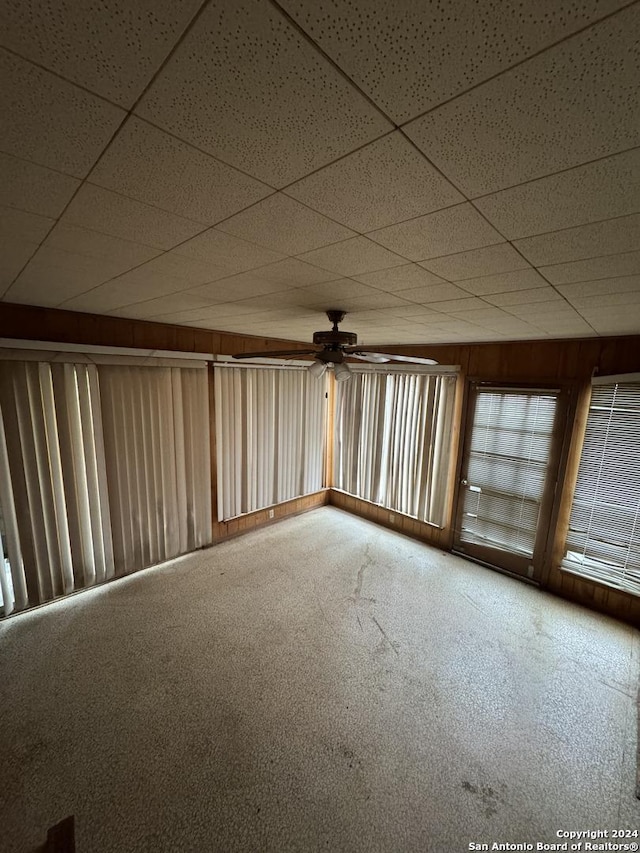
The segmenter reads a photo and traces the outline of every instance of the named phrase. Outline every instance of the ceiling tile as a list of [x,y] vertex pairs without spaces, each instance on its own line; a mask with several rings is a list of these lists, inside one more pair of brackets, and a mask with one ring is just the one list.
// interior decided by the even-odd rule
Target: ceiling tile
[[127,305],[171,294],[175,294],[187,289],[188,285],[184,280],[174,276],[158,274],[151,276],[140,276],[137,270],[132,270],[90,289],[86,288],[81,293],[65,302],[62,307],[69,310],[90,311],[101,313],[105,313]]
[[136,112],[198,147],[276,187],[282,187],[391,130],[391,124],[310,44],[272,4],[253,0],[221,0],[208,6],[147,92]]
[[513,291],[531,289],[546,286],[547,282],[533,269],[526,269],[471,279],[467,279],[459,283],[460,287],[468,292],[478,296]]
[[507,242],[431,259],[420,264],[425,268],[449,280],[459,280],[527,268],[529,263]]
[[61,221],[66,225],[77,225],[127,240],[135,235],[136,241],[154,247],[168,249],[192,236],[202,229],[202,225],[92,185],[84,184],[79,191],[65,212]]
[[205,224],[213,224],[243,209],[273,192],[269,187],[137,118],[132,116],[116,137],[91,173],[90,182],[138,200]]
[[80,185],[79,180],[28,162],[0,153],[0,203],[12,207],[49,217],[57,218]]
[[388,292],[445,283],[441,278],[415,264],[405,264],[405,265],[354,276],[361,282]]
[[572,306],[567,303],[562,304],[555,300],[550,301],[522,304],[513,304],[505,307],[505,311],[515,316],[528,319],[531,323],[538,322],[569,322],[576,319],[580,316]]
[[535,265],[547,265],[627,252],[636,249],[640,242],[640,213],[543,234],[515,241],[516,248]]
[[303,254],[301,259],[320,267],[345,276],[356,275],[401,265],[405,263],[405,258],[399,256],[364,237],[360,236]]
[[445,313],[450,313],[454,314],[461,311],[485,309],[489,307],[488,303],[483,300],[476,297],[466,296],[458,299],[448,300],[436,303],[434,307],[437,311]]
[[54,307],[58,306],[66,300],[86,291],[100,283],[108,280],[122,271],[123,263],[112,258],[100,258],[68,252],[41,245],[22,273],[5,293],[5,299],[9,301]]
[[8,207],[0,207],[0,240],[3,250],[8,248],[13,240],[24,240],[39,243],[44,239],[54,224],[54,219]]
[[344,240],[354,235],[353,231],[312,210],[282,193],[277,193],[219,224],[217,228],[222,231],[267,247],[286,254],[297,254]]
[[130,271],[129,276],[130,281],[140,281],[153,280],[156,276],[169,277],[181,280],[194,286],[232,275],[234,271],[197,259],[186,258],[174,252],[165,252]]
[[617,307],[630,314],[637,314],[640,322],[640,289],[623,292],[618,292],[584,296],[576,296],[571,299],[572,305],[583,314],[583,309],[606,308],[612,308]]
[[303,287],[335,279],[335,273],[315,267],[296,258],[287,258],[283,260],[254,270],[254,274],[269,281],[279,282],[294,287]]
[[487,196],[474,202],[475,206],[510,240],[561,229],[637,212],[640,205],[637,188],[637,178],[640,168],[640,147],[632,151],[617,155]]
[[640,273],[640,250],[617,255],[610,255],[550,266],[543,266],[539,267],[540,272],[553,284],[560,284],[631,275]]
[[580,282],[557,286],[557,290],[565,297],[571,301],[577,297],[597,295],[605,295],[611,293],[622,293],[640,290],[640,275],[597,280],[593,281]]
[[404,130],[426,155],[469,197],[479,196],[581,164],[640,144],[637,96],[637,42],[640,29],[640,7],[635,5],[440,107],[406,126]]
[[453,284],[445,283],[446,284],[427,285],[398,292],[399,296],[406,300],[420,304],[430,304],[468,297],[468,293]]
[[564,303],[562,296],[553,288],[549,286],[542,286],[532,289],[527,289],[515,291],[497,293],[485,296],[486,301],[494,305],[506,308],[515,305],[529,305],[537,303]]
[[286,255],[254,244],[223,232],[215,228],[211,228],[182,243],[175,247],[175,252],[182,255],[208,261],[218,265],[227,267],[237,272],[245,271],[285,259]]
[[3,82],[0,92],[0,114],[4,118],[0,135],[0,149],[5,152],[82,179],[86,175],[126,115],[123,110],[23,60],[0,49],[0,72]]
[[252,272],[245,272],[217,281],[193,289],[193,293],[210,297],[212,301],[220,302],[233,301],[256,296],[273,293],[286,289],[281,283],[269,281],[257,276]]
[[137,266],[149,260],[158,254],[159,250],[151,247],[77,226],[69,225],[58,222],[48,236],[45,243],[47,247],[96,258],[109,258],[122,262],[125,269]]
[[122,0],[87,0],[71,3],[57,2],[9,0],[3,4],[0,19],[1,43],[15,52],[125,107],[131,106],[198,8],[202,0],[154,0],[153,4],[129,3]]
[[511,0],[506,2],[454,0],[438,4],[417,3],[413,0],[402,0],[392,3],[355,3],[348,0],[280,0],[281,4],[337,64],[397,122],[406,121],[541,50],[623,5],[625,0],[613,0],[603,3],[591,0],[578,4],[563,0],[543,0],[527,5]]
[[2,299],[13,282],[38,249],[39,243],[14,237],[9,241],[0,238],[0,299]]
[[285,192],[313,208],[358,231],[364,232],[376,229],[462,202],[464,198],[420,153],[398,130],[376,141],[288,187]]
[[193,319],[201,316],[203,312],[211,307],[211,303],[204,298],[193,294],[188,291],[182,291],[172,294],[131,304],[126,306],[128,317],[151,318],[161,318],[170,313],[174,318],[187,319]]
[[376,231],[367,236],[411,260],[417,261],[476,248],[496,243],[503,242],[503,238],[470,204],[465,203]]

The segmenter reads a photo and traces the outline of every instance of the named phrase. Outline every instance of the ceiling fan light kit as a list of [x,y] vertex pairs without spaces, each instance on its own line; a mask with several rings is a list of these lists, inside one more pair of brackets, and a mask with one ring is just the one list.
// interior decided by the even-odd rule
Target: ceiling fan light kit
[[233,358],[238,359],[290,357],[299,357],[303,355],[314,355],[315,362],[309,367],[309,372],[318,378],[323,376],[329,366],[333,366],[335,380],[340,381],[348,380],[352,374],[344,358],[353,358],[376,364],[380,364],[395,361],[426,365],[435,365],[439,362],[431,359],[377,352],[357,345],[357,334],[339,330],[339,324],[344,319],[345,311],[334,309],[325,312],[333,328],[329,331],[318,331],[313,334],[313,343],[316,348],[303,350],[266,351],[234,354]]

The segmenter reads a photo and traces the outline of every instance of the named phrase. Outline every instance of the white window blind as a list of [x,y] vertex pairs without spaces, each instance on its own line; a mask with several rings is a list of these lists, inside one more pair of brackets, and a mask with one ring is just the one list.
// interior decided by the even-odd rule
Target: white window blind
[[[100,402],[96,367],[92,365],[57,364],[16,362],[0,362],[0,502],[4,547],[0,545],[0,586],[5,614],[34,605],[105,579],[114,574],[109,507],[106,490]],[[6,571],[7,559],[11,571]]]
[[218,516],[221,521],[321,490],[325,484],[326,380],[311,376],[306,368],[272,368],[248,366],[236,367],[215,364],[215,392]]
[[158,367],[125,367],[104,365],[99,367],[104,423],[105,457],[112,522],[115,567],[118,574],[131,572],[211,543],[210,446],[207,373],[205,369]]
[[640,596],[640,381],[599,384],[593,388],[567,539],[567,552],[561,564],[564,569],[615,588]]
[[467,484],[463,503],[461,540],[522,554],[529,557],[533,555],[541,504],[547,475],[547,466],[556,412],[557,397],[550,393],[519,392],[497,389],[482,389],[477,392],[466,476]]
[[334,484],[336,488],[373,503],[440,526],[444,524],[451,445],[451,431],[456,380],[455,375],[436,375],[423,373],[370,371],[353,369],[351,381],[337,384],[334,454]]

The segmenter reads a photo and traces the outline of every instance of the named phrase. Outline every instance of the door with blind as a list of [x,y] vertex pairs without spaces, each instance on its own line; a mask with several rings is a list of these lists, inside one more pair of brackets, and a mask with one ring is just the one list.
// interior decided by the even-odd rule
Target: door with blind
[[500,569],[539,581],[555,489],[565,406],[559,390],[473,385],[471,390],[458,496],[455,551]]

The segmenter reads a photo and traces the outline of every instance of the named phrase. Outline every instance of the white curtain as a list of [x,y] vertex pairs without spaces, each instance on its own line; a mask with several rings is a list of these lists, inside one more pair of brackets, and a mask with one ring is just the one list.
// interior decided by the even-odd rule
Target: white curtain
[[306,368],[267,368],[251,366],[231,367],[224,364],[215,365],[215,391],[218,517],[221,521],[320,490],[325,486],[326,379],[311,376]]
[[446,507],[451,441],[451,431],[456,380],[455,375],[437,375],[418,372],[397,372],[367,371],[354,369],[351,381],[336,384],[336,415],[334,429],[334,487],[352,495],[421,520],[442,526]]
[[[114,574],[109,506],[105,480],[105,465],[97,371],[94,365],[15,362],[0,362],[0,503],[6,551],[2,547],[0,571],[4,612],[25,608],[106,579]],[[5,571],[7,558],[11,572]]]
[[207,373],[204,369],[102,365],[99,370],[103,412],[105,456],[112,521],[115,567],[118,574],[131,572],[211,543],[210,445]]

